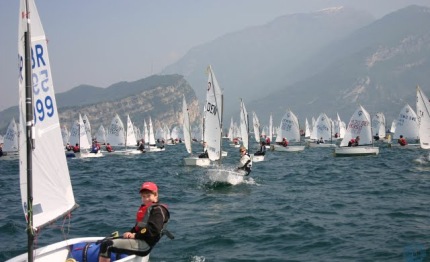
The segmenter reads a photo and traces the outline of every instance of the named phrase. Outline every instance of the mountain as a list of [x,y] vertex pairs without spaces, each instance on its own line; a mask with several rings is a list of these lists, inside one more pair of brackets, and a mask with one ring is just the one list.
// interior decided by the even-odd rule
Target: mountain
[[[165,123],[170,127],[182,124],[182,95],[185,95],[190,114],[190,118],[191,122],[200,122],[199,116],[201,112],[198,106],[198,101],[194,91],[184,77],[179,75],[166,75],[162,76],[154,75],[147,78],[131,82],[123,82],[117,83],[105,88],[81,85],[66,92],[57,94],[57,103],[61,125],[66,125],[70,130],[70,125],[78,119],[78,114],[87,115],[93,129],[97,128],[102,124],[107,128],[116,113],[125,121],[126,116],[128,113],[136,126],[142,127],[144,119],[148,120],[150,115],[154,123],[160,122]],[[18,107],[16,106],[0,112],[0,126],[1,134],[5,133],[7,126],[12,118],[18,119]]]
[[322,111],[333,117],[339,112],[343,120],[347,122],[359,103],[371,113],[384,112],[389,125],[393,119],[397,117],[402,107],[408,102],[415,109],[415,85],[420,85],[426,93],[430,93],[430,78],[428,73],[430,66],[430,8],[417,6],[410,6],[392,13],[356,31],[345,38],[331,44],[323,49],[310,60],[295,70],[307,70],[316,71],[328,58],[335,59],[321,71],[313,76],[290,85],[286,85],[278,90],[251,103],[250,109],[259,112],[263,115],[268,115],[272,112],[277,112],[275,119],[280,119],[288,106],[303,120],[306,117],[318,116]]
[[[176,63],[166,68],[163,73],[177,73],[183,75],[195,90],[198,98],[202,101],[204,100],[206,81],[205,69],[210,64],[212,65],[225,95],[225,111],[227,116],[239,110],[238,99],[243,98],[245,102],[260,98],[280,88],[311,76],[317,72],[305,70],[299,72],[295,70],[318,53],[320,49],[346,36],[352,32],[374,21],[373,17],[367,13],[342,7],[326,9],[312,13],[287,15],[279,17],[271,22],[261,26],[250,27],[243,30],[225,35],[209,43],[192,48],[185,56]],[[333,61],[330,58],[327,62]]]

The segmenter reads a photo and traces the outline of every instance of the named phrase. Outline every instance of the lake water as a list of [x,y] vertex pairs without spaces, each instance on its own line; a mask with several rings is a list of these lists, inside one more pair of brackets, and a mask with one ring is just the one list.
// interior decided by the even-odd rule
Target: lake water
[[[164,237],[154,249],[150,261],[383,261],[430,261],[430,171],[429,152],[421,149],[388,148],[381,144],[379,156],[339,158],[333,156],[333,148],[307,148],[301,153],[277,152],[267,152],[265,162],[254,163],[252,174],[237,186],[211,180],[207,173],[207,168],[184,166],[183,159],[187,154],[183,144],[167,146],[166,151],[127,156],[109,156],[91,159],[68,159],[76,201],[80,206],[73,214],[67,232],[61,232],[62,224],[68,225],[69,221],[60,221],[41,231],[37,239],[37,245],[41,246],[64,239],[64,235],[68,233],[68,238],[88,236],[106,236],[115,231],[125,232],[134,225],[135,213],[140,204],[139,186],[145,181],[153,181],[158,184],[162,203],[167,203],[172,216],[168,228],[175,236],[174,241]],[[0,161],[0,262],[26,251],[25,221],[20,205],[18,161]],[[229,152],[222,164],[232,168],[239,160],[239,149],[231,147],[224,140],[224,149]]]

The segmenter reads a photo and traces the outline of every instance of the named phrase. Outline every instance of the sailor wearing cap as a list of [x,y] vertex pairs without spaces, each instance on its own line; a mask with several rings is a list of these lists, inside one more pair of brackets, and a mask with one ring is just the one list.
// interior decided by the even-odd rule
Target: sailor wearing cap
[[136,216],[136,225],[123,234],[123,238],[111,239],[107,239],[102,242],[100,249],[100,253],[99,262],[106,262],[110,261],[111,252],[133,254],[140,256],[146,256],[165,233],[170,238],[174,238],[166,229],[166,225],[170,217],[167,206],[159,203],[158,188],[156,184],[152,182],[144,182],[139,190],[142,200],[142,204],[138,210]]

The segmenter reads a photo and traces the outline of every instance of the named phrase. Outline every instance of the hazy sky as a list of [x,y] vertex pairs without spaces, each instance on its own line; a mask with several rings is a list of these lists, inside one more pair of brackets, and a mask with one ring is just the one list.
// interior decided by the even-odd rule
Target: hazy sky
[[[211,0],[65,0],[61,1],[45,0],[35,0],[49,43],[49,53],[54,85],[57,93],[66,91],[81,84],[87,84],[105,87],[120,81],[134,81],[159,72],[166,66],[176,61],[192,47],[211,41],[226,33],[233,32],[254,25],[262,25],[281,15],[314,11],[333,6],[346,6],[368,11],[377,18],[411,4],[430,6],[430,0]],[[19,0],[0,0],[0,111],[18,103],[18,91],[17,40],[19,9]]]

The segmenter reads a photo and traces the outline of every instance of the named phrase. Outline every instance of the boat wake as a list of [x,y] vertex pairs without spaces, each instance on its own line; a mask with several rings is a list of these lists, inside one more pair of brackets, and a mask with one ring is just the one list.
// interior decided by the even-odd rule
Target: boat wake
[[416,159],[412,160],[416,163],[423,165],[429,165],[430,163],[430,154],[428,155],[421,156]]
[[227,183],[233,185],[237,185],[242,183],[246,183],[248,180],[244,172],[235,170],[236,169],[209,169],[207,172],[208,177],[212,182],[219,183]]

